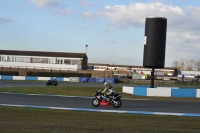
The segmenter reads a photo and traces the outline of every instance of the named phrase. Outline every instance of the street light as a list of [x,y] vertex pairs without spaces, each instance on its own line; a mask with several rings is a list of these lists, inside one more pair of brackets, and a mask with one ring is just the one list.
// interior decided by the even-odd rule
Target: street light
[[86,45],[86,55],[87,53],[87,49],[88,45]]

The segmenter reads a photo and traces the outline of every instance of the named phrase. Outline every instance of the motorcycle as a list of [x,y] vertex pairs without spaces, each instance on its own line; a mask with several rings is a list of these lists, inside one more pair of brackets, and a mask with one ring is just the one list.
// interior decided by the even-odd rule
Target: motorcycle
[[58,82],[56,81],[47,80],[49,81],[46,83],[46,86],[52,85],[57,86],[58,84]]
[[97,88],[96,92],[95,97],[94,99],[93,97],[92,104],[94,107],[103,106],[109,106],[113,105],[113,107],[118,108],[122,105],[121,96],[122,92],[115,93],[107,98],[109,99],[108,102],[102,94],[100,89],[99,91]]

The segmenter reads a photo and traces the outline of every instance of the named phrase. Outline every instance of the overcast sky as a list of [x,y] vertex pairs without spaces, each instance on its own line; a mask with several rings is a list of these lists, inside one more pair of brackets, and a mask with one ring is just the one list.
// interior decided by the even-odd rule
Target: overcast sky
[[165,67],[169,67],[172,66],[172,61],[184,59],[189,60],[189,59],[200,60],[200,0],[115,0],[0,0],[0,49],[7,50],[27,50],[42,51],[65,52],[77,52],[86,53],[86,44],[87,46],[88,63],[105,63],[119,65],[136,65],[143,66],[144,35],[145,25],[145,19],[150,16],[167,17],[167,35],[165,61]]

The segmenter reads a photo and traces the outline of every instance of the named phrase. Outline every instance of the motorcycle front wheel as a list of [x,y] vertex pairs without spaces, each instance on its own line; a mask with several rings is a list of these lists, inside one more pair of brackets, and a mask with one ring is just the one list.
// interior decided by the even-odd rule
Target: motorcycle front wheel
[[122,102],[120,98],[119,100],[115,101],[114,100],[113,107],[118,108],[122,105]]
[[46,86],[49,86],[48,82],[47,84],[46,82]]
[[92,101],[92,105],[95,107],[98,107],[100,104],[99,100],[96,98],[95,97]]

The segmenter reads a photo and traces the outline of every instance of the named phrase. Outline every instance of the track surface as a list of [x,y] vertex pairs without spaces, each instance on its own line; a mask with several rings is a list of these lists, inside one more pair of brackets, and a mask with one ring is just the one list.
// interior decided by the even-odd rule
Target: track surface
[[[81,108],[98,109],[102,109],[115,110],[117,109],[111,106],[100,106],[97,108],[92,106],[92,98],[71,97],[67,97],[38,95],[32,95],[16,94],[12,94],[0,93],[0,104],[12,104],[21,105],[42,106],[58,107],[75,108]],[[163,101],[143,100],[132,100],[122,99],[123,105],[118,109],[117,110],[140,111],[161,112],[166,112],[187,113],[199,113],[200,115],[200,107],[198,102],[187,102]]]
[[[159,112],[180,113],[195,113],[200,114],[200,109],[199,102],[191,102],[169,101],[164,101],[144,100],[136,100],[122,99],[122,105],[121,107],[117,109],[112,106],[107,106],[93,107],[91,103],[92,103],[92,98],[84,97],[62,97],[58,96],[40,95],[30,95],[18,94],[0,93],[0,104],[24,105],[39,106],[61,107],[72,108],[83,108],[94,109],[115,110],[137,111]],[[21,81],[0,81],[0,87],[13,86],[44,86],[45,82],[37,82],[37,85],[33,82]],[[63,82],[58,85],[63,86],[68,86],[66,85],[75,86],[98,86],[96,85],[102,86],[102,84],[81,83],[81,84],[77,83],[77,84],[73,83]]]

